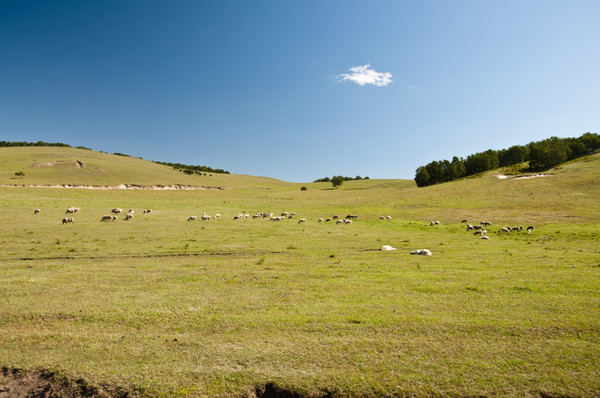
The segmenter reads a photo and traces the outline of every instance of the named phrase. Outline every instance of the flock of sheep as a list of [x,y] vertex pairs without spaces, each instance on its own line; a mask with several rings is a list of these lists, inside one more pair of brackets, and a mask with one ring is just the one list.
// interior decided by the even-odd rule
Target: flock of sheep
[[[488,231],[484,228],[493,226],[492,222],[486,221],[482,221],[476,225],[470,225],[466,219],[461,221],[461,223],[466,223],[467,226],[466,229],[467,232],[472,231],[474,236],[478,236],[482,239],[489,240],[489,238],[487,235]],[[515,226],[513,227],[503,227],[498,231],[501,233],[508,233],[518,231],[523,231],[525,228],[522,226]],[[533,226],[527,226],[526,231],[530,235],[534,228]]]
[[[272,213],[264,212],[259,212],[255,213],[251,216],[247,213],[240,213],[234,216],[233,220],[249,219],[251,217],[254,219],[267,218],[273,221],[280,221],[288,219],[292,219],[296,216],[296,212],[288,212],[286,211],[277,216]],[[460,223],[466,223],[466,232],[474,231],[473,235],[485,240],[489,240],[486,227],[490,227],[494,225],[488,221],[482,221],[478,224],[472,226],[465,218]],[[332,222],[335,220],[335,224],[352,224],[354,219],[358,218],[358,215],[350,214],[343,219],[336,215],[325,218],[319,218],[317,222]],[[100,221],[104,222],[115,221],[119,218],[115,215],[123,213],[123,209],[114,207],[111,211],[112,215],[107,214],[101,217]],[[524,226],[514,226],[512,227],[503,227],[497,232],[502,233],[508,233],[525,230]],[[410,252],[414,255],[421,255],[432,256],[431,251],[427,249],[421,249]],[[217,213],[212,217],[205,213],[199,219],[202,221],[221,218],[221,214]],[[122,220],[128,221],[132,220],[135,213],[135,209],[129,209]],[[65,213],[70,214],[80,213],[80,208],[76,207],[69,207]],[[74,223],[74,219],[71,215],[62,219],[62,224]],[[383,245],[380,250],[383,251],[395,251],[397,249],[389,245]],[[390,220],[393,218],[389,215],[384,216],[379,216],[379,220]],[[199,218],[194,215],[187,217],[187,221],[195,221]],[[431,221],[428,226],[435,226],[440,225],[440,221]],[[307,218],[299,218],[298,224],[307,223]],[[529,235],[535,227],[529,225],[526,230]],[[34,214],[41,214],[41,208],[34,209]],[[152,213],[152,209],[147,209],[142,212],[146,214]]]

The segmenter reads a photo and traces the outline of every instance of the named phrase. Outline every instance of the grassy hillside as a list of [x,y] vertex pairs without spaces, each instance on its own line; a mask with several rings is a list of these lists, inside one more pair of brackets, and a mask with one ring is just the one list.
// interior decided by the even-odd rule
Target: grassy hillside
[[[139,191],[30,188],[0,188],[0,351],[0,365],[24,369],[47,368],[73,379],[82,378],[93,385],[115,385],[144,396],[253,396],[267,385],[309,396],[554,396],[600,396],[600,154],[547,171],[548,177],[500,180],[497,175],[511,170],[499,170],[459,181],[418,189],[411,180],[350,180],[337,190],[326,183],[293,184],[245,176],[222,176],[235,189],[194,191]],[[127,162],[163,170],[165,182],[157,182],[149,172],[144,178],[152,183],[186,183],[190,177],[148,162],[87,152],[90,165],[106,158],[121,166]],[[274,222],[264,219],[233,220],[234,214],[259,212],[297,211],[296,219]],[[493,221],[486,242],[466,232],[462,219]],[[103,223],[98,220],[113,207],[136,208],[134,220]],[[318,223],[317,218],[359,214],[352,224]],[[535,225],[532,235],[525,232],[499,233],[501,225]],[[82,207],[73,224],[60,224],[69,206]],[[186,221],[190,215],[197,215],[222,213],[221,220]],[[118,176],[120,167],[102,165],[115,173],[107,184],[126,183]],[[13,165],[1,165],[3,180],[12,183]],[[412,256],[410,250],[430,248],[432,257]],[[392,252],[377,251],[384,243],[399,249]],[[390,214],[393,220],[381,221],[378,216]],[[428,226],[430,220],[442,221],[439,226]],[[169,172],[181,180],[167,181]],[[132,183],[141,183],[142,177],[132,176]]]
[[[141,185],[160,185],[179,184],[188,185],[232,187],[279,186],[285,184],[275,179],[236,175],[209,173],[205,176],[193,175],[187,175],[170,167],[133,157],[114,155],[89,150],[65,147],[9,147],[0,149],[0,184],[71,184],[104,185],[136,184]],[[18,177],[14,174],[20,171],[24,173],[25,177]],[[78,167],[77,161],[81,162],[84,167]]]

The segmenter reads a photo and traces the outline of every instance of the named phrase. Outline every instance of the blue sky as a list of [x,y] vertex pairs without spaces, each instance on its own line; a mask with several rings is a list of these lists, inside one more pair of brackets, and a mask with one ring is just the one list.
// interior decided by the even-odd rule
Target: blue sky
[[107,1],[0,1],[0,140],[61,142],[108,152],[119,152],[154,160],[205,165],[238,173],[302,182],[333,175],[412,179],[416,168],[429,162],[543,139],[552,136],[567,137],[600,130],[600,2],[594,1],[310,1]]

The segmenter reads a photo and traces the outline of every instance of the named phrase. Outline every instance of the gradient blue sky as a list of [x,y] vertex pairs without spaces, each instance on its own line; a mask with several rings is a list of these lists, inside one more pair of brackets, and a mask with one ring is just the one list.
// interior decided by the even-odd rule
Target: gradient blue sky
[[[14,1],[0,1],[0,140],[61,142],[108,152],[122,152],[145,159],[205,165],[234,172],[302,182],[333,174],[412,179],[416,168],[431,161],[523,144],[552,136],[567,137],[598,131],[600,110],[600,1],[480,1],[209,1]],[[345,80],[339,75],[351,73],[350,68],[369,64],[375,72],[391,74],[391,84],[377,86]]]

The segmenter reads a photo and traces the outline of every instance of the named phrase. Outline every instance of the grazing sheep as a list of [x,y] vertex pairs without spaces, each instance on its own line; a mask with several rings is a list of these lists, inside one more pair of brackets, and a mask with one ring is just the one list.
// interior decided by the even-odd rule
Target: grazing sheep
[[320,218],[319,217],[318,222],[324,222],[324,218]]
[[135,214],[135,210],[133,209],[129,209],[128,212],[130,214]]
[[534,226],[528,226],[527,229],[529,231],[533,230],[534,228]]
[[282,217],[286,217],[290,214],[287,212],[282,212],[280,216]]
[[298,224],[303,223],[305,223],[307,220],[305,218],[301,218],[300,220],[299,218]]
[[336,224],[342,224],[345,222],[342,220],[338,220],[340,219],[336,220]]
[[479,239],[489,240],[490,238],[487,236],[481,236]]
[[212,217],[206,214],[204,214],[201,216],[201,220],[210,220],[211,218]]
[[354,219],[358,218],[358,215],[350,214],[345,217],[347,219]]
[[41,213],[41,209],[38,208],[34,210],[34,214],[38,214]]
[[426,249],[419,249],[421,250],[416,250],[411,252],[412,255],[422,255],[431,256],[432,254],[430,250]]
[[114,221],[113,216],[109,215],[106,215],[102,216],[102,217],[100,221],[104,222],[107,221]]
[[392,220],[392,216],[391,215],[387,215],[386,218],[386,219],[391,220]]
[[248,214],[243,214],[243,218],[246,219],[250,217],[250,215]]
[[198,218],[195,216],[191,216],[186,220],[189,221],[194,221]]
[[296,216],[296,212],[291,212],[290,215],[292,216]]
[[148,213],[152,213],[152,209],[146,209],[148,210],[143,210],[144,215],[145,214]]
[[468,222],[467,219],[464,219],[460,222],[463,223],[467,223]]
[[508,227],[502,227],[501,230],[501,232],[505,232],[508,233],[512,230]]
[[379,216],[380,221],[381,220],[385,220],[387,218],[384,216]]
[[473,235],[479,235],[483,236],[483,235],[487,234],[487,230],[483,229],[484,230],[479,230],[474,232]]
[[467,226],[466,230],[467,232],[471,230],[474,230],[474,226],[468,223],[467,222]]
[[80,208],[71,207],[66,210],[66,214],[80,213],[78,212],[80,212]]
[[128,213],[130,214],[126,214],[124,219],[125,221],[129,221],[133,219],[134,215],[135,214]]
[[473,228],[475,230],[479,230],[483,229],[483,226],[481,225],[474,225]]
[[324,221],[329,222],[333,221],[332,220],[332,218],[328,218]]
[[74,218],[72,217],[66,217],[62,219],[62,223],[63,225],[69,223],[74,223]]
[[221,214],[219,213],[218,213],[214,215],[215,220],[216,219],[220,219],[221,218]]
[[112,213],[117,214],[122,213],[123,210],[120,208],[113,208],[111,211]]
[[480,224],[484,226],[492,226],[494,225],[490,222],[486,221],[482,221]]
[[435,226],[436,224],[436,222],[435,221],[431,221],[429,224],[429,226]]
[[380,250],[383,251],[396,251],[397,249],[389,245],[383,245]]
[[353,222],[352,220],[348,219],[344,219],[343,222],[345,224],[352,224]]
[[340,217],[336,215],[335,215],[331,218],[333,219],[337,219]]

